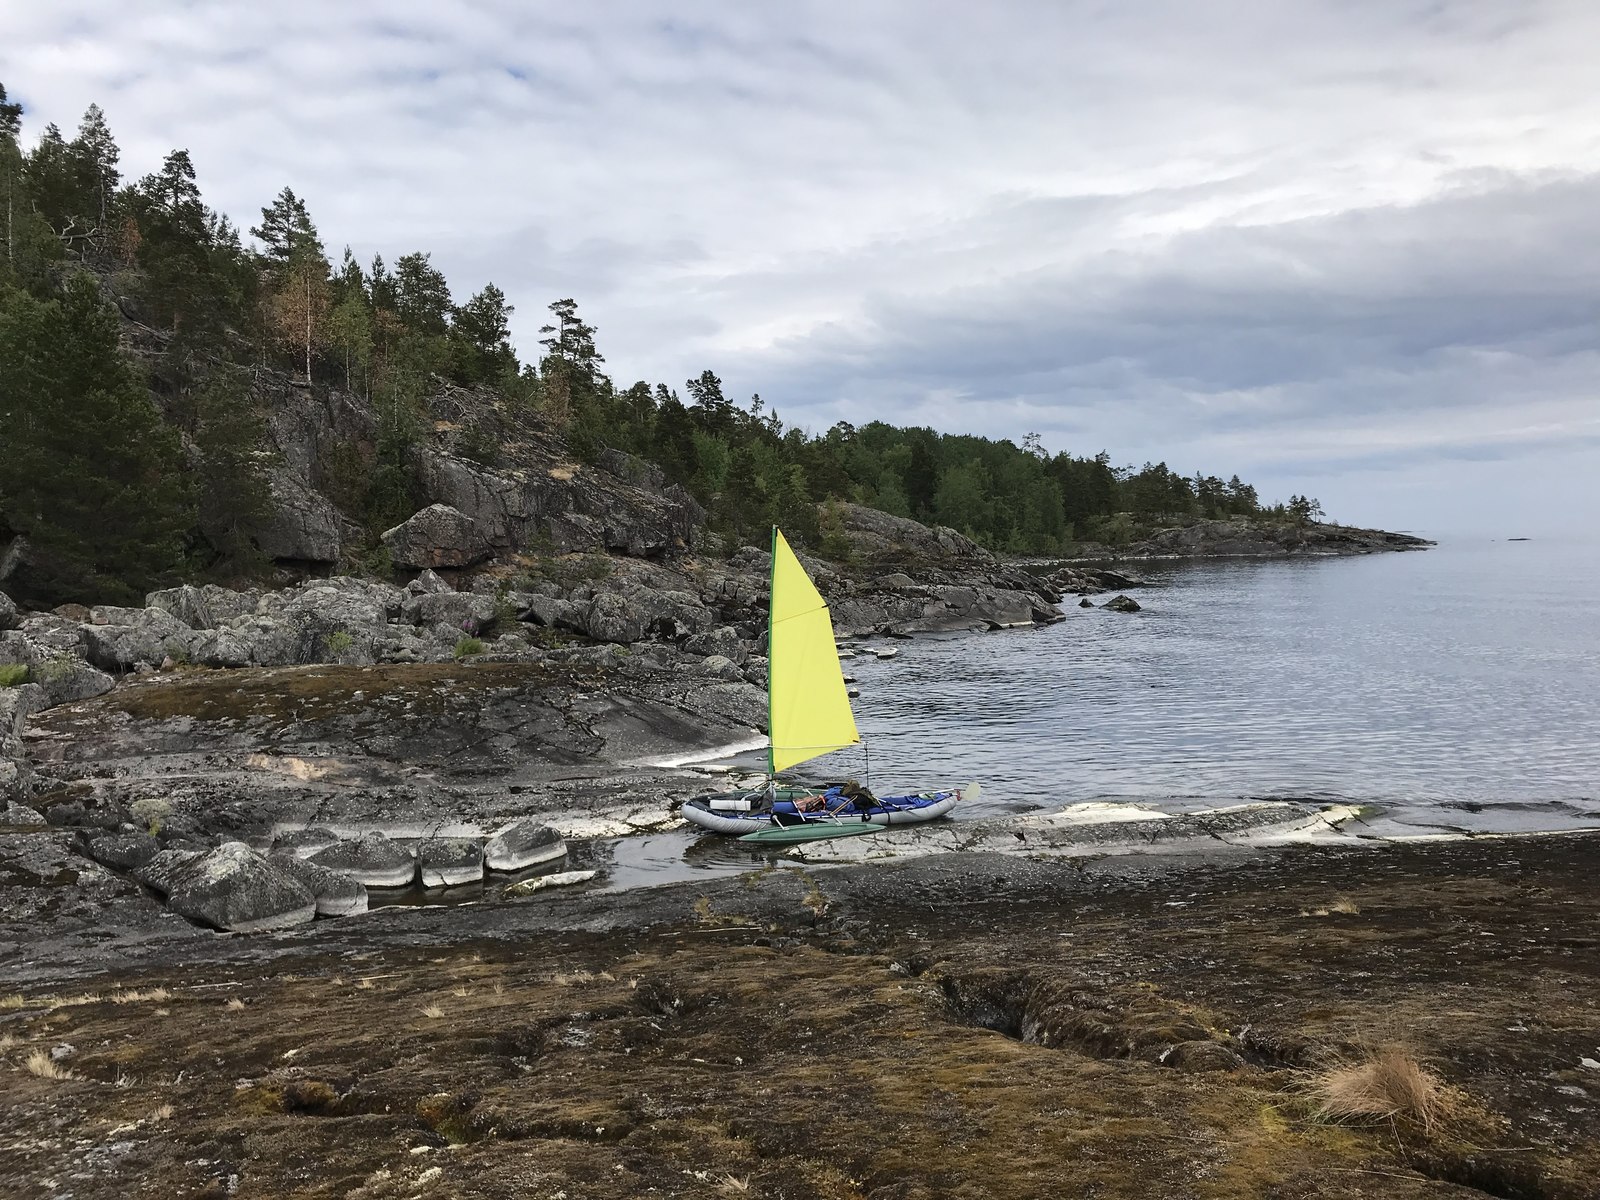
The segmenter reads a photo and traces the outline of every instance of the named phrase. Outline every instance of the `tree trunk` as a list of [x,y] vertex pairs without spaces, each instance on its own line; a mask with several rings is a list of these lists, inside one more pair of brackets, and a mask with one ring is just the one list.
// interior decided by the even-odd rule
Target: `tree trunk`
[[305,347],[306,353],[305,362],[306,368],[305,372],[307,384],[311,384],[311,345],[312,323],[311,288],[311,281],[309,271],[306,276],[306,334]]

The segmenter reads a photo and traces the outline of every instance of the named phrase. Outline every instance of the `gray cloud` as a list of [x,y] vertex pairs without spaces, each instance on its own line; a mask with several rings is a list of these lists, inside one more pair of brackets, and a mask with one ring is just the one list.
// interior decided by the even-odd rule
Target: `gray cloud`
[[626,2],[563,10],[503,0],[246,6],[68,0],[9,13],[0,77],[30,107],[29,128],[72,123],[91,99],[106,108],[134,174],[180,144],[193,152],[208,199],[244,224],[286,182],[306,197],[331,247],[350,241],[361,257],[429,248],[462,295],[493,278],[518,306],[516,338],[531,353],[547,301],[576,295],[619,379],[681,380],[711,366],[738,396],[758,390],[789,418],[814,427],[878,417],[1014,438],[1036,428],[1051,446],[1287,480],[1318,478],[1349,517],[1384,518],[1365,509],[1373,470],[1433,473],[1466,494],[1474,462],[1519,462],[1531,481],[1551,455],[1594,446],[1600,124],[1588,50],[1600,32],[1600,9],[1585,3],[1119,5],[818,0],[780,7]]

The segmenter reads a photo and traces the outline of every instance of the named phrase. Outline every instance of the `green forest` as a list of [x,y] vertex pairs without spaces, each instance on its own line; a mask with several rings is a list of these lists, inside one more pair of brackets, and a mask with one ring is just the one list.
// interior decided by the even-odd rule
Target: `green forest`
[[50,125],[26,147],[22,109],[0,89],[0,551],[19,534],[48,568],[47,592],[63,597],[125,598],[176,575],[235,577],[265,570],[251,535],[268,509],[265,420],[249,384],[257,371],[284,371],[302,386],[353,393],[374,407],[379,433],[341,468],[340,508],[369,531],[369,543],[419,506],[406,452],[425,434],[426,399],[446,382],[474,390],[486,412],[458,449],[486,465],[511,465],[488,410],[517,412],[558,432],[582,462],[611,447],[653,462],[696,497],[725,541],[758,540],[774,521],[824,554],[832,547],[829,501],[848,500],[957,529],[995,550],[1049,556],[1086,541],[1120,544],[1176,520],[1237,514],[1303,521],[1321,512],[1306,496],[1264,509],[1253,487],[1234,477],[1175,473],[1164,463],[1118,468],[1107,454],[1048,453],[1033,433],[1016,442],[883,424],[838,424],[818,434],[786,425],[760,396],[736,402],[710,368],[681,385],[613,382],[593,328],[570,297],[551,302],[537,352],[525,361],[510,344],[511,303],[492,282],[460,300],[424,250],[360,263],[347,248],[335,263],[305,203],[287,186],[243,229],[204,202],[188,152],[174,149],[151,174],[128,178],[104,114],[91,104],[73,137]]

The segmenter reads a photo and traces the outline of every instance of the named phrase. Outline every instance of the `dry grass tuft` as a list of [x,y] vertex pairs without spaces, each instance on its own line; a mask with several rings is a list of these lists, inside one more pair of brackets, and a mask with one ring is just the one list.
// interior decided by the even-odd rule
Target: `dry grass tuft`
[[114,1004],[123,1004],[147,1001],[162,1002],[172,999],[172,994],[170,990],[163,987],[159,987],[142,991],[136,990],[114,992],[110,998]]
[[0,1010],[16,1010],[24,1008],[27,1003],[26,998],[20,994],[12,994],[0,998]]
[[174,1116],[175,1110],[171,1104],[162,1104],[153,1110],[147,1119],[153,1123],[165,1122]]
[[1349,897],[1340,896],[1328,907],[1328,912],[1349,915],[1359,914],[1360,910],[1359,905]]
[[242,999],[236,998],[232,998],[226,1002],[225,1007],[228,1011],[244,1011],[246,1007],[245,1003]]
[[9,1050],[22,1043],[24,1040],[9,1032],[0,1035],[0,1053]]
[[597,976],[589,970],[576,970],[569,972],[560,972],[551,976],[549,982],[554,985],[564,987],[590,983],[596,980]]
[[420,1010],[424,1016],[433,1019],[442,1018],[445,1014],[443,1007],[437,1004],[431,1004],[424,1007]]
[[467,998],[472,994],[471,989],[465,986],[458,986],[451,991],[452,996],[459,998]]
[[721,1193],[727,1195],[740,1195],[749,1194],[751,1186],[749,1176],[738,1178],[729,1173],[718,1183],[717,1190]]
[[39,1049],[30,1054],[24,1062],[24,1069],[29,1073],[40,1078],[56,1080],[67,1080],[75,1077],[70,1070],[59,1065],[46,1050]]
[[83,1006],[99,1003],[104,999],[100,993],[86,993],[80,995],[64,997],[50,996],[43,998],[43,1005],[51,1011],[61,1008]]
[[1407,1122],[1430,1134],[1458,1111],[1442,1080],[1420,1064],[1410,1052],[1400,1045],[1388,1045],[1369,1052],[1361,1061],[1335,1063],[1312,1080],[1309,1091],[1317,1105],[1315,1118],[1338,1123]]

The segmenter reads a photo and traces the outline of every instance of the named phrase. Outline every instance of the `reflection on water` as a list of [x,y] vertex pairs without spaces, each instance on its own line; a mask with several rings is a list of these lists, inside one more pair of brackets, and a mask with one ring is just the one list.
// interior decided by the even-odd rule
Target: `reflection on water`
[[415,884],[402,888],[382,888],[372,887],[368,889],[369,909],[398,906],[425,906],[456,905],[481,901],[487,896],[497,896],[507,887],[525,880],[575,870],[588,869],[589,863],[576,861],[590,857],[587,847],[575,846],[565,858],[535,865],[517,873],[489,873],[481,881],[449,887],[422,887]]

